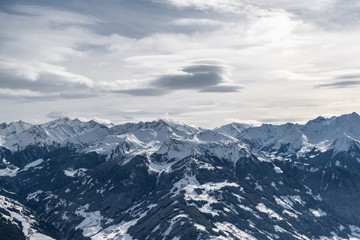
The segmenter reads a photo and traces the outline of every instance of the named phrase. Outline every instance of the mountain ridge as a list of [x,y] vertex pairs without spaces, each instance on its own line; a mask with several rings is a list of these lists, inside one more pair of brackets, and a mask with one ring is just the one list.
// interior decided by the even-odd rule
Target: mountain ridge
[[[360,237],[360,164],[358,140],[360,136],[359,116],[354,113],[338,117],[314,119],[303,125],[297,124],[246,126],[239,131],[241,125],[232,124],[210,130],[162,120],[148,122],[130,123],[109,127],[93,122],[85,122],[64,118],[40,125],[29,126],[22,122],[4,125],[0,129],[3,144],[0,148],[0,195],[25,207],[34,214],[34,218],[47,224],[47,229],[37,225],[35,231],[55,239],[95,240],[116,239],[323,239],[356,239]],[[9,211],[0,207],[0,226],[15,234],[29,234],[24,226],[17,224],[16,220],[4,221]]]

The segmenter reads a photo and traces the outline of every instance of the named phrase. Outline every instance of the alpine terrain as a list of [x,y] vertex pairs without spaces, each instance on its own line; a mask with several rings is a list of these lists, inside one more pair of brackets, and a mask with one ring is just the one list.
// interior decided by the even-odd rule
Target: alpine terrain
[[256,127],[245,124],[233,123],[210,130],[164,120],[116,125],[103,125],[94,121],[84,122],[77,119],[62,118],[44,124],[34,125],[20,121],[0,124],[0,236],[1,240],[16,239],[46,240],[55,239],[88,240],[123,239],[163,239],[167,240],[218,239],[360,239],[360,116],[356,113],[329,118],[319,117],[304,124],[264,125]]

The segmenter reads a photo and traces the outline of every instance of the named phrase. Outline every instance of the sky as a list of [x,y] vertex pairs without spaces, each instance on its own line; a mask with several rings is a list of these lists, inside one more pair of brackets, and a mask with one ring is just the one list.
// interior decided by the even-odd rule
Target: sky
[[36,0],[1,0],[0,8],[0,122],[22,120],[34,123],[41,123],[64,116],[116,123],[144,121],[162,118],[168,118],[202,127],[213,127],[232,122],[259,122],[270,123],[303,122],[318,116],[331,116],[360,111],[360,2],[356,0],[292,0],[133,0],[80,0],[58,1]]

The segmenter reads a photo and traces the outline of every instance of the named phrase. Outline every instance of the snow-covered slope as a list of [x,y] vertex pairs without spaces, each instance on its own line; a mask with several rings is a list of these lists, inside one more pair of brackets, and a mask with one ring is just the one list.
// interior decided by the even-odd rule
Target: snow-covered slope
[[213,131],[220,133],[221,133],[228,136],[235,137],[245,130],[251,127],[255,127],[253,125],[242,123],[234,123],[236,122],[228,124],[227,124],[217,128],[213,129]]
[[22,122],[17,122],[6,125],[0,130],[1,140],[1,145],[13,151],[23,149],[27,146],[32,145],[43,146],[47,146],[56,144],[63,145],[70,143],[81,145],[88,145],[102,139],[103,137],[107,135],[108,129],[104,126],[93,121],[83,122],[77,119],[72,120],[68,118],[62,118],[40,125],[33,125]]
[[0,146],[4,145],[8,147],[9,147],[7,142],[17,138],[19,134],[25,131],[31,127],[32,127],[32,125],[28,123],[26,123],[22,121],[18,121],[16,122],[12,122],[8,124],[4,123],[0,124]]
[[146,153],[148,154],[156,152],[161,146],[165,142],[171,139],[175,139],[182,140],[187,138],[190,136],[200,132],[200,129],[184,124],[180,124],[163,120],[159,120],[157,121],[147,122],[131,123],[115,126],[109,129],[109,134],[103,139],[88,147],[85,151],[95,151],[98,153],[107,155],[111,158],[128,154],[133,154],[131,155]]
[[24,237],[28,240],[54,240],[54,238],[48,236],[42,232],[41,227],[39,220],[35,217],[33,212],[18,202],[10,198],[6,197],[0,195],[0,224],[2,229],[6,227],[6,236],[0,236],[3,239],[20,239]]
[[[269,154],[294,159],[294,158],[313,161],[315,159],[317,160],[326,153],[328,158],[339,158],[339,155],[347,155],[352,158],[360,160],[360,154],[358,150],[360,149],[360,117],[357,113],[353,113],[335,117],[327,118],[319,117],[306,123],[305,125],[293,124],[290,123],[278,126],[274,125],[265,124],[259,127],[246,129],[236,137],[254,148],[260,149]],[[336,163],[345,166],[341,161]],[[326,164],[333,164],[329,162]]]

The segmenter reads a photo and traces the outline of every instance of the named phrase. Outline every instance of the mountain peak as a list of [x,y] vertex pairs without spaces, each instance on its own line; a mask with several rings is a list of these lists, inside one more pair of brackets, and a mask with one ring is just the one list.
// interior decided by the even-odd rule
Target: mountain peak
[[52,127],[60,125],[70,125],[68,126],[78,125],[82,123],[84,124],[89,123],[96,122],[92,120],[88,121],[82,121],[77,118],[72,119],[66,116],[66,117],[59,118],[43,124],[40,125],[48,127]]
[[214,129],[213,130],[217,132],[228,136],[235,137],[242,132],[247,129],[251,127],[253,127],[254,126],[250,124],[233,122]]
[[2,129],[9,133],[15,133],[17,134],[28,129],[32,126],[34,125],[25,122],[20,120],[19,121],[8,123],[10,124],[3,123],[1,124],[0,129]]
[[58,124],[62,124],[70,122],[72,120],[68,117],[60,117],[62,118],[58,118],[43,124],[43,125],[47,125],[56,124],[56,123]]
[[308,121],[306,124],[314,124],[324,122],[322,121],[326,120],[326,118],[322,116],[320,116],[316,118]]
[[360,116],[355,112],[347,114],[345,114],[338,117],[339,118],[351,119],[352,120],[358,121],[360,120]]
[[6,128],[7,124],[4,122],[0,124],[0,129],[2,129]]

